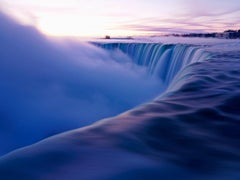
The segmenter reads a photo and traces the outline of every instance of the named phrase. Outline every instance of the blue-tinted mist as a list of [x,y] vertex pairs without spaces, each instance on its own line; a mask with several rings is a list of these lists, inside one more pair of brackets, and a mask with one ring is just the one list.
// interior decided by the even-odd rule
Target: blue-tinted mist
[[[92,45],[85,43],[81,43],[71,40],[66,40],[68,41],[48,39],[31,27],[22,26],[18,24],[4,15],[0,14],[0,99],[0,155],[19,147],[31,144],[41,139],[63,131],[84,126],[103,118],[115,115],[153,98],[161,91],[161,85],[157,79],[151,79],[150,82],[145,72],[141,67],[133,67],[127,63],[122,63],[115,60],[108,53],[101,49]],[[122,61],[125,61],[123,56]]]

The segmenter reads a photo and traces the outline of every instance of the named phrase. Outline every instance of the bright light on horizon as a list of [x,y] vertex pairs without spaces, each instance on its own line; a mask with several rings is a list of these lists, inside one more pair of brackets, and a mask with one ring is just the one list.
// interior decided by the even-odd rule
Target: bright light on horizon
[[115,24],[114,19],[108,17],[100,16],[78,16],[75,14],[69,15],[61,15],[54,14],[44,16],[42,16],[47,18],[42,18],[38,21],[37,28],[44,33],[49,35],[56,36],[73,36],[90,37],[94,36],[95,37],[103,37],[106,35],[116,35],[120,36],[139,35],[143,34],[143,32],[136,31],[128,29],[123,27],[119,27]]
[[54,15],[56,16],[51,16],[44,18],[40,19],[37,26],[41,31],[47,34],[57,36],[79,36],[77,35],[84,36],[97,36],[108,33],[108,32],[105,27],[107,27],[108,24],[107,24],[106,20],[98,18],[99,17],[89,16],[85,16],[77,17],[73,15]]
[[95,36],[103,36],[107,35],[114,36],[149,35],[169,33],[207,32],[217,32],[229,29],[240,29],[240,0],[230,0],[226,2],[220,2],[216,0],[211,0],[211,3],[207,0],[198,1],[192,0],[170,0],[166,2],[162,0],[151,0],[147,1],[141,0],[124,0],[120,1],[110,0],[93,0],[89,1],[81,0],[52,0],[51,2],[46,0],[15,0],[13,3],[8,0],[0,0],[0,5],[1,9],[26,24],[32,24],[45,34],[55,36],[79,36],[86,37]]

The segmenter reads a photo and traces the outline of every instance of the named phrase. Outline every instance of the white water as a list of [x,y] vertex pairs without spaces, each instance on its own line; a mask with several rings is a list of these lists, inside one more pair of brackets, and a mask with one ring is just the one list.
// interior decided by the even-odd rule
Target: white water
[[200,62],[207,59],[210,55],[202,50],[196,47],[187,45],[175,45],[155,43],[93,43],[107,50],[112,53],[117,53],[119,57],[119,50],[130,58],[133,63],[139,66],[145,67],[146,72],[152,77],[159,78],[166,88],[171,82],[176,75],[180,70],[188,65],[196,62]]

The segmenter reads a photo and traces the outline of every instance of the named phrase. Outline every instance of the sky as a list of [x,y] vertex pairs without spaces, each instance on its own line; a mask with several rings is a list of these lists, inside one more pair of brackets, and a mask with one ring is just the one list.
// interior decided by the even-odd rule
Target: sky
[[120,1],[114,0],[32,0],[0,0],[0,10],[15,18],[24,24],[29,24],[34,26],[42,32],[48,35],[57,36],[68,36],[95,37],[108,35],[113,36],[155,35],[177,33],[220,32],[229,29],[240,29],[240,0],[234,0],[160,0],[122,0]]

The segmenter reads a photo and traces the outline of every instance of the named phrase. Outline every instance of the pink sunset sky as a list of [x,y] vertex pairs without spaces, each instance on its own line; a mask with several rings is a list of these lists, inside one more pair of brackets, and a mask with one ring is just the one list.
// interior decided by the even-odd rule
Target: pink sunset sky
[[146,35],[152,35],[174,33],[209,32],[220,32],[227,29],[240,29],[240,0],[234,0],[166,0],[122,0],[120,1],[114,0],[33,0],[0,0],[0,10],[15,18],[24,24],[29,24],[34,26],[47,35],[60,36],[80,36],[85,37],[110,35],[117,36]]

